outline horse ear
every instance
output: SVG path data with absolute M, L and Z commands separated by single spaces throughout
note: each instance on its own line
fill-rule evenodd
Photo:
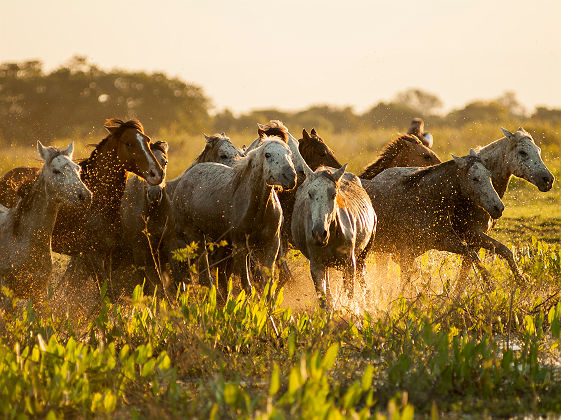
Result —
M 260 141 L 261 144 L 261 142 L 266 135 L 266 131 L 265 131 L 263 126 L 259 124 L 258 125 L 258 133 Z
M 37 149 L 40 157 L 43 161 L 47 161 L 48 160 L 50 155 L 50 151 L 49 147 L 47 147 L 43 146 L 41 142 L 39 140 L 37 143 Z
M 526 132 L 522 126 L 520 126 L 517 131 Z
M 501 128 L 501 129 L 506 138 L 511 138 L 515 135 L 509 131 L 502 127 Z
M 226 137 L 226 136 L 225 132 L 222 132 L 221 135 L 222 137 Z
M 317 133 L 314 127 L 313 129 L 312 127 L 310 135 L 311 134 L 313 136 L 317 136 Z
M 456 156 L 452 154 L 451 155 L 451 156 L 455 162 L 457 164 L 461 167 L 464 163 L 464 160 L 460 157 Z
M 72 141 L 65 150 L 64 149 L 61 153 L 66 156 L 70 159 L 72 160 L 74 149 L 74 145 L 73 141 Z
M 160 148 L 165 154 L 167 154 L 169 150 L 169 146 L 168 142 L 160 140 L 153 144 Z
M 303 140 L 309 140 L 310 138 L 310 136 L 305 128 L 303 128 L 302 135 Z
M 344 164 L 344 165 L 332 174 L 333 177 L 336 182 L 339 182 L 345 173 L 347 165 L 348 164 Z
M 469 155 L 471 156 L 478 157 L 477 151 L 476 153 L 473 149 L 470 149 Z
M 204 137 L 205 137 L 205 141 L 208 143 L 210 141 L 210 137 L 203 133 Z
M 114 134 L 120 126 L 121 125 L 115 125 L 115 124 L 110 122 L 108 119 L 104 125 L 104 129 L 105 127 L 109 132 L 110 134 Z

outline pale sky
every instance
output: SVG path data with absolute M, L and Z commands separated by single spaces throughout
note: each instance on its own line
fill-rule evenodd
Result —
M 227 107 L 236 112 L 265 107 L 299 109 L 314 104 L 353 105 L 359 112 L 382 100 L 390 100 L 397 92 L 410 87 L 418 87 L 440 96 L 448 110 L 473 100 L 494 98 L 507 90 L 515 91 L 523 105 L 531 109 L 537 105 L 561 108 L 561 0 L 481 0 L 305 1 L 224 0 L 220 1 L 145 1 L 18 0 L 2 2 L 0 6 L 0 62 L 40 59 L 50 71 L 76 54 L 88 56 L 92 62 L 105 69 L 117 67 L 132 70 L 159 71 L 201 85 L 218 110 Z

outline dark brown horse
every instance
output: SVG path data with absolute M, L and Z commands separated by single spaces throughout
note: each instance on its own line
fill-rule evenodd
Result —
M 328 166 L 334 168 L 338 168 L 342 166 L 336 158 L 332 149 L 327 146 L 321 137 L 318 136 L 314 127 L 312 129 L 309 135 L 305 128 L 302 133 L 302 137 L 299 141 L 299 150 L 302 156 L 312 171 L 314 171 L 321 166 Z
M 377 175 L 386 169 L 393 167 L 419 167 L 430 166 L 441 163 L 440 159 L 432 150 L 427 147 L 414 135 L 406 134 L 397 137 L 385 145 L 377 159 L 373 162 L 369 164 L 359 176 L 362 179 L 372 179 Z

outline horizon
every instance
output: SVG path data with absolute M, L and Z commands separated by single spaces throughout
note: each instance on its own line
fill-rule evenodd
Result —
M 12 16 L 0 29 L 0 36 L 11 41 L 0 52 L 1 63 L 39 59 L 47 72 L 61 66 L 74 55 L 82 55 L 101 68 L 164 73 L 201 87 L 213 105 L 213 114 L 227 108 L 237 115 L 256 109 L 274 108 L 285 111 L 294 111 L 315 105 L 350 106 L 357 112 L 363 112 L 380 101 L 391 101 L 397 93 L 410 88 L 417 88 L 438 96 L 444 104 L 439 113 L 445 113 L 477 100 L 489 101 L 508 91 L 514 92 L 519 102 L 530 111 L 539 106 L 561 109 L 561 90 L 556 73 L 561 64 L 560 37 L 555 21 L 561 13 L 561 3 L 542 0 L 539 8 L 530 9 L 520 0 L 488 3 L 429 1 L 422 5 L 409 0 L 392 4 L 352 1 L 340 8 L 314 0 L 301 4 L 292 0 L 280 8 L 250 0 L 238 2 L 190 2 L 170 1 L 154 7 L 147 0 L 115 3 L 104 0 L 77 10 L 69 0 L 46 3 L 34 0 L 3 5 L 3 16 Z M 109 28 L 102 26 L 103 21 L 110 22 Z M 34 13 L 29 13 L 30 3 Z

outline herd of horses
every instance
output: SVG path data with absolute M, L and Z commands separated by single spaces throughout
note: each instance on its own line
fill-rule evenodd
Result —
M 78 290 L 84 274 L 101 281 L 114 279 L 116 270 L 133 267 L 139 282 L 154 286 L 165 284 L 167 288 L 196 280 L 203 285 L 217 284 L 220 295 L 225 296 L 231 275 L 239 277 L 243 289 L 264 285 L 278 267 L 280 284 L 292 277 L 285 256 L 291 245 L 310 260 L 310 271 L 321 305 L 330 307 L 333 302 L 329 282 L 329 268 L 342 269 L 345 290 L 352 299 L 355 279 L 365 288 L 366 257 L 375 252 L 383 277 L 390 253 L 401 268 L 402 288 L 410 283 L 416 257 L 431 249 L 453 252 L 464 257 L 455 291 L 461 294 L 470 268 L 475 265 L 489 285 L 491 281 L 477 254 L 480 248 L 491 250 L 506 260 L 517 280 L 524 278 L 509 248 L 486 234 L 505 209 L 501 201 L 512 175 L 525 179 L 543 191 L 551 190 L 554 178 L 541 159 L 541 151 L 528 132 L 520 128 L 515 133 L 502 129 L 504 137 L 464 156 L 443 162 L 414 135 L 400 135 L 385 146 L 378 158 L 357 176 L 348 172 L 313 128 L 297 140 L 279 120 L 258 125 L 258 138 L 243 150 L 236 148 L 224 133 L 205 137 L 206 145 L 196 161 L 177 178 L 167 181 L 168 143 L 150 140 L 139 121 L 110 119 L 104 124 L 109 133 L 86 159 L 74 164 L 72 143 L 64 151 L 38 143 L 38 153 L 44 163 L 42 168 L 13 168 L 0 179 L 0 280 L 20 297 L 40 299 L 50 280 L 53 251 L 71 256 L 63 277 Z M 177 258 L 177 251 L 189 246 L 199 251 L 197 257 Z

